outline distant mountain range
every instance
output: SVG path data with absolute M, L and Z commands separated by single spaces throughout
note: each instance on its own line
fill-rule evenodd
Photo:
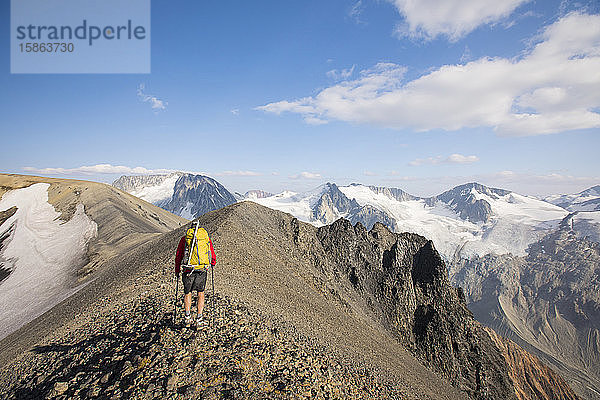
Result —
M 553 204 L 557 205 L 570 211 L 600 211 L 600 184 L 576 194 L 566 195 L 555 195 L 546 197 L 544 200 Z
M 577 236 L 600 240 L 600 214 L 595 207 L 600 207 L 600 185 L 574 195 L 555 195 L 542 200 L 501 189 L 492 188 L 476 183 L 463 184 L 436 196 L 424 198 L 412 195 L 400 189 L 354 184 L 339 186 L 334 183 L 327 183 L 307 192 L 299 193 L 289 191 L 273 194 L 260 190 L 251 190 L 242 195 L 238 193 L 233 194 L 217 181 L 207 176 L 177 172 L 169 175 L 137 176 L 123 176 L 114 182 L 114 186 L 184 218 L 191 219 L 238 201 L 253 201 L 270 208 L 290 213 L 301 220 L 317 226 L 329 224 L 342 217 L 349 219 L 353 223 L 359 222 L 369 230 L 376 222 L 381 222 L 396 232 L 414 232 L 431 239 L 446 261 L 456 260 L 489 254 L 511 254 L 524 257 L 529 246 L 556 229 L 568 219 Z
M 270 197 L 249 199 L 265 206 L 287 212 L 306 222 L 318 225 L 328 224 L 343 216 L 354 223 L 359 222 L 369 229 L 376 222 L 382 222 L 396 232 L 413 232 L 430 238 L 447 261 L 489 254 L 502 254 L 525 255 L 528 247 L 556 228 L 572 213 L 563 207 L 548 202 L 501 189 L 487 187 L 476 182 L 458 186 L 437 196 L 423 198 L 411 195 L 399 189 L 352 184 L 347 186 L 338 186 L 333 183 L 328 183 L 306 193 L 284 192 Z M 600 221 L 596 218 L 600 213 L 580 213 L 569 217 L 574 219 L 574 227 L 581 235 L 597 237 L 600 230 Z M 585 201 L 592 201 L 588 196 Z

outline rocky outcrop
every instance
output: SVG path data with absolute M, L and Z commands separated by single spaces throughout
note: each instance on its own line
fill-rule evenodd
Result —
M 431 241 L 414 234 L 393 234 L 381 224 L 376 224 L 370 232 L 359 224 L 352 226 L 347 220 L 338 220 L 332 225 L 319 228 L 317 235 L 325 253 L 330 257 L 330 274 L 345 278 L 364 301 L 367 308 L 392 332 L 399 338 L 401 343 L 426 364 L 473 398 L 510 398 L 515 395 L 512 384 L 505 371 L 505 366 L 495 347 L 491 345 L 489 337 L 474 320 L 461 298 L 461 292 L 449 285 L 444 264 Z
M 527 352 L 510 340 L 501 337 L 488 327 L 484 329 L 490 336 L 493 342 L 498 348 L 503 356 L 508 366 L 508 373 L 515 386 L 516 395 L 518 399 L 538 399 L 542 400 L 561 399 L 573 399 L 577 397 L 571 388 L 566 384 L 562 378 L 541 362 L 538 358 Z
M 14 215 L 17 210 L 17 208 L 16 207 L 12 207 L 8 209 L 3 211 L 0 211 L 0 225 L 1 225 L 8 219 L 13 215 Z M 1 241 L 0 243 L 1 245 Z

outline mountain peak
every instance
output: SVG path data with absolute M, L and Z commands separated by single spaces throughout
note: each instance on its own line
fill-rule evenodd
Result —
M 450 190 L 444 193 L 453 192 L 457 194 L 466 195 L 470 194 L 472 190 L 474 190 L 481 194 L 485 194 L 494 197 L 499 196 L 503 196 L 512 193 L 511 191 L 503 189 L 496 188 L 492 188 L 477 182 L 471 182 L 457 186 Z
M 233 203 L 237 201 L 234 195 L 213 178 L 199 174 L 176 172 L 171 174 L 142 176 L 122 176 L 112 184 L 116 187 L 184 218 L 193 219 L 205 213 Z

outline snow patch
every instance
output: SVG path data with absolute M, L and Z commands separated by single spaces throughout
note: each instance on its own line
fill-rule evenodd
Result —
M 323 223 L 314 219 L 313 209 L 312 208 L 318 200 L 324 189 L 322 186 L 310 192 L 302 194 L 298 194 L 290 191 L 285 191 L 279 194 L 273 196 L 262 198 L 250 198 L 243 201 L 251 201 L 272 209 L 288 213 L 304 222 L 310 223 L 316 226 L 322 226 Z
M 0 226 L 0 237 L 12 228 L 10 235 L 3 243 L 0 258 L 11 273 L 0 285 L 0 339 L 4 337 L 45 312 L 77 290 L 75 272 L 85 261 L 87 245 L 90 239 L 97 235 L 97 224 L 86 215 L 82 204 L 78 204 L 72 219 L 65 223 L 59 219 L 60 215 L 48 201 L 47 189 L 51 185 L 44 183 L 39 183 L 25 188 L 13 190 L 5 193 L 0 201 L 0 212 L 16 206 L 18 210 Z
M 173 174 L 166 177 L 160 184 L 152 186 L 148 186 L 140 188 L 141 189 L 131 191 L 130 194 L 146 201 L 153 204 L 160 203 L 169 200 L 173 196 L 174 190 L 175 185 L 180 176 L 179 174 Z
M 188 201 L 185 207 L 181 209 L 178 215 L 185 219 L 192 220 L 195 218 L 194 214 L 192 213 L 193 203 Z

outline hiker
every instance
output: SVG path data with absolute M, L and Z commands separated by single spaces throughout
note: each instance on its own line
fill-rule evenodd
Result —
M 197 308 L 197 317 L 196 321 L 197 325 L 203 325 L 202 313 L 205 301 L 204 294 L 207 278 L 207 269 L 216 265 L 216 257 L 212 243 L 205 229 L 198 226 L 198 221 L 195 226 L 188 229 L 185 235 L 180 239 L 175 260 L 175 273 L 178 280 L 180 271 L 182 271 L 182 280 L 184 289 L 185 324 L 188 328 L 191 322 L 191 311 L 192 291 L 197 291 L 198 295 Z

